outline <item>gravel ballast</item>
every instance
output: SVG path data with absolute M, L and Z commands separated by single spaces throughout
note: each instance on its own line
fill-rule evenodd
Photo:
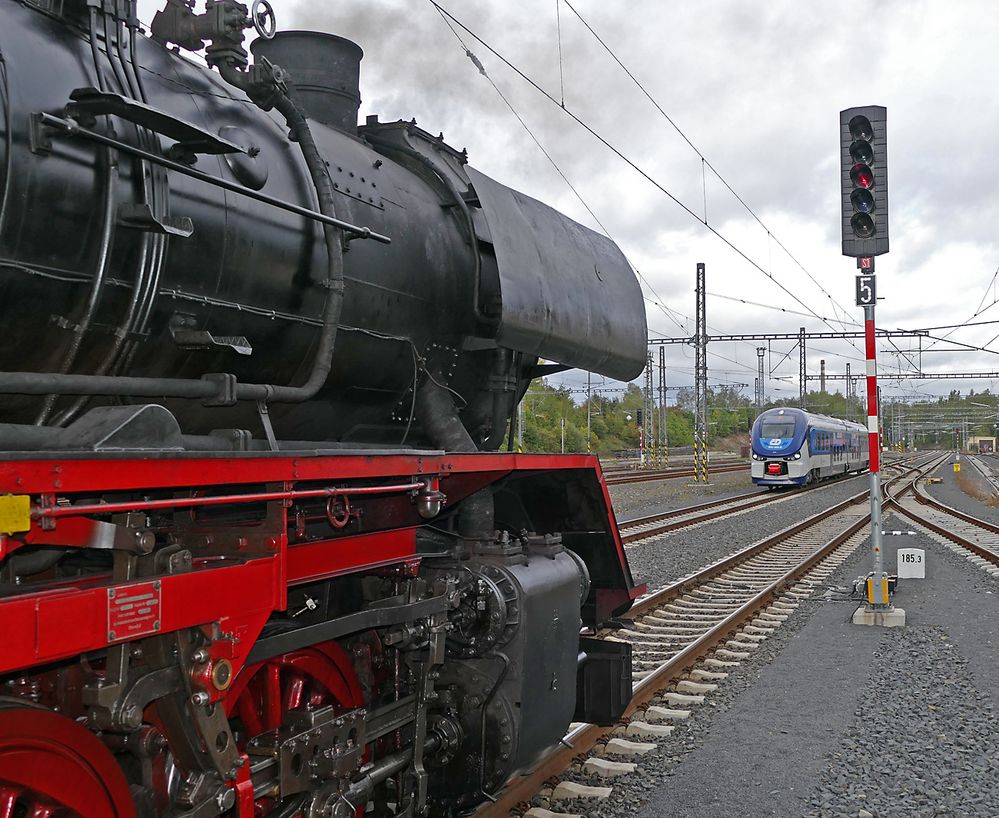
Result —
M 633 575 L 637 581 L 647 582 L 650 589 L 656 589 L 693 572 L 798 522 L 867 488 L 867 476 L 860 476 L 828 483 L 808 491 L 787 491 L 781 499 L 768 504 L 761 509 L 721 518 L 706 524 L 700 524 L 629 545 L 626 549 Z M 679 505 L 693 505 L 697 499 Z
M 874 816 L 881 818 L 942 815 L 999 816 L 999 750 L 992 738 L 999 733 L 999 679 L 994 671 L 999 659 L 999 582 L 923 534 L 885 538 L 886 566 L 894 567 L 896 547 L 921 547 L 927 550 L 927 580 L 904 580 L 895 601 L 908 612 L 907 626 L 897 630 L 852 626 L 849 621 L 856 604 L 842 601 L 847 586 L 872 565 L 866 544 L 829 581 L 838 591 L 802 602 L 793 615 L 744 662 L 649 755 L 637 758 L 638 772 L 613 781 L 614 792 L 607 802 L 559 807 L 598 818 L 712 818 L 716 816 Z M 761 528 L 777 528 L 801 518 L 818 498 L 802 495 L 797 506 L 784 505 L 684 532 L 695 537 L 668 559 L 630 552 L 634 569 L 658 565 L 664 576 L 679 571 L 677 553 L 690 551 L 682 559 L 703 564 L 717 544 L 720 556 L 763 535 Z M 885 529 L 909 530 L 912 526 L 904 518 L 887 515 Z M 861 481 L 834 486 L 846 494 L 860 490 Z M 737 529 L 712 535 L 709 530 L 736 521 Z M 575 776 L 581 783 L 605 783 L 579 772 Z
M 957 476 L 953 470 L 955 459 L 953 455 L 936 470 L 934 475 L 942 479 L 941 483 L 927 485 L 927 492 L 930 496 L 951 507 L 993 523 L 999 523 L 999 507 L 991 506 L 967 493 L 958 485 Z M 986 497 L 995 491 L 978 469 L 973 466 L 966 457 L 961 457 L 961 474 L 964 480 L 969 481 Z M 979 458 L 985 468 L 993 466 L 997 463 L 994 458 Z
M 691 477 L 679 477 L 607 486 L 612 499 L 615 513 L 619 520 L 644 514 L 649 514 L 696 503 L 704 499 L 742 494 L 755 488 L 751 480 L 748 466 L 745 470 L 713 474 L 709 473 L 709 483 L 694 485 Z

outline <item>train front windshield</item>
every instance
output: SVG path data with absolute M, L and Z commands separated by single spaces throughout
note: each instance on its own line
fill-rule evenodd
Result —
M 783 438 L 792 438 L 794 435 L 794 420 L 776 420 L 774 421 L 766 421 L 761 424 L 761 428 L 760 437 L 764 439 Z

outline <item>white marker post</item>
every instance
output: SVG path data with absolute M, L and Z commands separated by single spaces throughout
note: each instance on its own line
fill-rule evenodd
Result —
M 897 550 L 897 575 L 899 579 L 925 579 L 926 566 L 925 549 L 905 548 Z

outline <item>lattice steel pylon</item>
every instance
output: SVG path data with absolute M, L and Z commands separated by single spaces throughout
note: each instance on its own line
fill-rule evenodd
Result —
M 762 411 L 765 401 L 765 380 L 764 357 L 766 351 L 766 347 L 757 347 L 758 363 L 758 372 L 756 386 L 756 393 L 755 397 L 757 410 Z
M 695 471 L 694 480 L 706 483 L 708 479 L 707 466 L 707 340 L 705 263 L 697 263 L 696 268 L 695 350 L 695 369 L 694 374 L 695 396 L 694 465 Z
M 662 464 L 665 469 L 669 467 L 669 442 L 667 420 L 667 400 L 665 346 L 659 346 L 659 411 L 658 415 L 659 421 L 661 453 Z
M 804 410 L 806 407 L 806 396 L 807 368 L 806 364 L 805 327 L 800 327 L 799 332 L 799 381 L 800 387 L 799 402 L 800 408 Z
M 654 417 L 655 403 L 653 391 L 653 355 L 650 347 L 647 351 L 643 397 L 644 408 L 643 413 L 642 434 L 646 455 L 643 462 L 647 468 L 658 468 L 658 448 L 656 444 L 656 426 Z

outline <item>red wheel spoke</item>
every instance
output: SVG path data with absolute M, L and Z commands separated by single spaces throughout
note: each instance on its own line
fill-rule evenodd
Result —
M 21 793 L 21 789 L 4 786 L 0 786 L 0 818 L 12 818 L 14 814 L 14 810 L 17 800 Z
M 264 730 L 273 730 L 279 728 L 283 722 L 281 687 L 281 666 L 276 663 L 268 663 L 265 667 L 265 676 L 263 682 L 263 714 Z
M 264 729 L 260 714 L 254 700 L 253 691 L 249 688 L 241 694 L 237 701 L 237 713 L 242 722 L 244 727 L 245 739 L 251 738 L 262 733 Z
M 295 650 L 266 661 L 246 667 L 238 674 L 225 698 L 225 710 L 228 716 L 243 723 L 238 738 L 240 749 L 244 749 L 248 740 L 282 726 L 291 711 L 333 705 L 339 714 L 364 704 L 361 689 L 351 658 L 338 644 L 330 642 Z M 286 806 L 286 802 L 263 796 L 254 801 L 254 818 L 268 818 Z M 360 807 L 358 814 L 363 815 L 364 807 Z
M 301 705 L 303 700 L 303 692 L 305 688 L 306 682 L 305 678 L 299 674 L 294 672 L 290 672 L 286 674 L 286 682 L 284 700 L 283 705 L 285 714 L 289 711 L 298 709 Z

